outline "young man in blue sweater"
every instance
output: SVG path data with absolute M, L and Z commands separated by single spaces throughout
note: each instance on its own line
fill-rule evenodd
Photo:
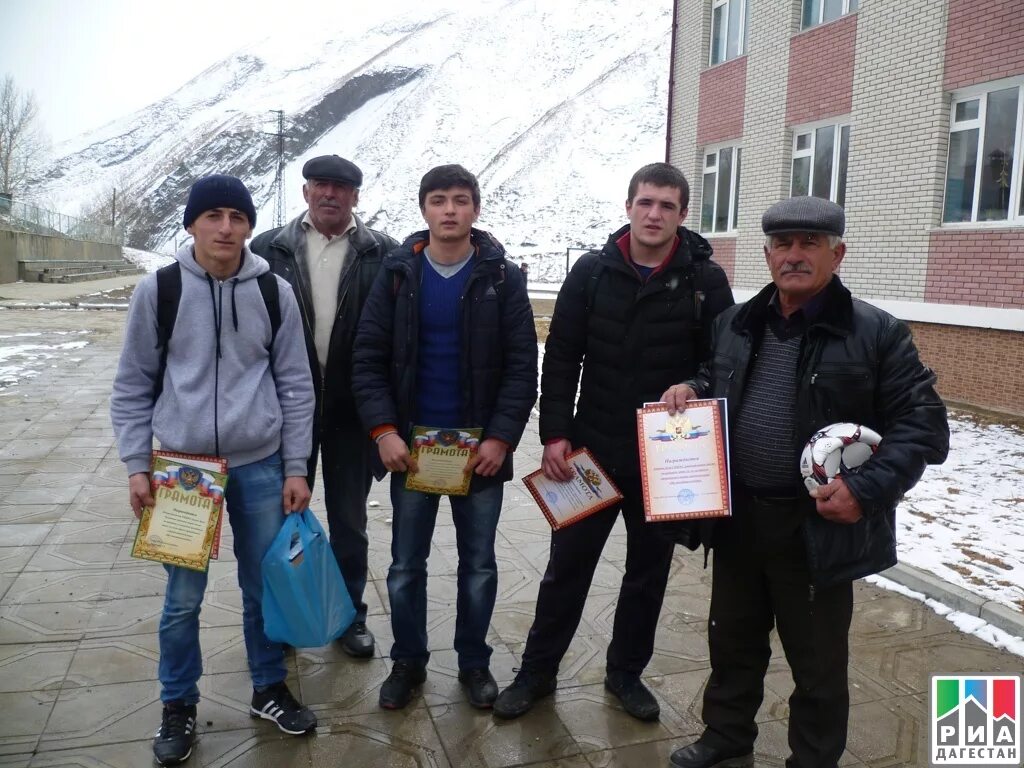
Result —
M 155 436 L 164 450 L 225 457 L 230 479 L 225 489 L 226 515 L 232 530 L 242 603 L 245 648 L 253 684 L 250 716 L 271 720 L 286 734 L 299 735 L 316 728 L 316 716 L 293 697 L 287 686 L 284 646 L 267 638 L 263 630 L 261 560 L 290 512 L 305 510 L 310 498 L 305 471 L 311 448 L 314 396 L 297 303 L 287 282 L 276 276 L 280 325 L 274 338 L 274 322 L 259 284 L 269 269 L 266 261 L 245 247 L 257 217 L 251 195 L 239 179 L 225 175 L 203 176 L 191 188 L 182 223 L 195 240 L 175 254 L 181 284 L 172 336 L 158 344 L 158 306 L 168 298 L 154 273 L 136 286 L 127 316 L 124 344 L 111 395 L 111 415 L 121 457 L 129 475 L 129 501 L 137 518 L 153 501 L 150 486 L 150 463 Z M 207 573 L 166 564 L 167 585 L 159 632 L 159 673 L 163 719 L 152 744 L 159 765 L 173 765 L 187 760 L 193 749 L 202 661 L 199 637 L 199 615 L 207 583 Z
M 393 509 L 392 561 L 387 580 L 394 636 L 392 673 L 382 686 L 379 702 L 382 708 L 398 709 L 407 705 L 415 688 L 425 681 L 428 659 L 426 621 L 426 567 L 440 496 L 405 489 L 407 472 L 417 470 L 408 445 L 413 425 L 447 428 L 471 427 L 483 429 L 478 451 L 466 467 L 473 474 L 468 496 L 450 496 L 459 554 L 457 612 L 454 647 L 458 655 L 459 677 L 473 706 L 490 709 L 498 690 L 489 669 L 490 648 L 485 640 L 496 597 L 497 577 L 494 544 L 504 482 L 512 478 L 511 456 L 520 439 L 536 397 L 537 345 L 533 316 L 522 272 L 506 258 L 503 247 L 488 233 L 472 227 L 480 212 L 480 190 L 475 176 L 459 165 L 444 165 L 430 170 L 421 181 L 418 201 L 429 230 L 413 234 L 386 258 L 362 314 L 353 356 L 353 389 L 362 422 L 377 443 L 380 461 L 392 474 L 391 490 Z

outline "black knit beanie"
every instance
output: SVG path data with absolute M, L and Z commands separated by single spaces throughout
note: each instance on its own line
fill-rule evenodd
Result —
M 187 229 L 199 215 L 208 210 L 216 208 L 231 208 L 244 212 L 248 218 L 252 228 L 256 225 L 256 212 L 252 198 L 248 190 L 240 179 L 226 174 L 214 174 L 199 178 L 191 187 L 183 218 L 183 225 Z

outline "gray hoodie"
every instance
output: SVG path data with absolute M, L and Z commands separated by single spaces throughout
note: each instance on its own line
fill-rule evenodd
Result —
M 314 393 L 297 304 L 290 285 L 278 276 L 281 324 L 271 349 L 272 325 L 256 277 L 269 269 L 268 263 L 245 247 L 240 273 L 220 283 L 195 261 L 192 245 L 182 247 L 175 256 L 182 269 L 182 293 L 173 333 L 169 343 L 162 391 L 154 405 L 153 396 L 161 356 L 157 344 L 157 275 L 144 276 L 135 289 L 128 312 L 124 344 L 111 395 L 111 415 L 121 458 L 130 474 L 148 472 L 154 434 L 163 450 L 223 456 L 230 468 L 267 458 L 280 448 L 286 476 L 306 476 L 312 441 Z

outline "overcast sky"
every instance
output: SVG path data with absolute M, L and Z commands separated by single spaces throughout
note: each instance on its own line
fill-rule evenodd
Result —
M 270 35 L 289 30 L 296 45 L 303 45 L 303 30 L 337 29 L 348 23 L 366 24 L 367 9 L 385 19 L 423 0 L 385 0 L 381 3 L 311 0 L 177 0 L 173 3 L 157 3 L 150 0 L 0 0 L 0 76 L 11 74 L 20 88 L 33 90 L 40 105 L 44 130 L 55 143 L 96 127 L 162 98 L 214 63 L 234 51 Z

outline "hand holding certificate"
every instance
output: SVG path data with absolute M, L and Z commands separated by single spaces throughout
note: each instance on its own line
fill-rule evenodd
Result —
M 526 476 L 524 482 L 548 520 L 553 530 L 558 530 L 620 501 L 624 497 L 585 447 L 566 455 L 566 461 L 573 473 L 569 481 L 551 480 L 538 470 Z
M 217 557 L 214 551 L 219 545 L 220 522 L 227 476 L 226 460 L 218 457 L 198 456 L 161 451 L 153 451 L 151 481 L 154 506 L 144 508 L 132 551 L 132 556 L 203 571 L 207 570 L 210 557 Z
M 417 471 L 407 473 L 405 489 L 441 495 L 467 495 L 472 478 L 469 463 L 479 449 L 482 428 L 464 428 L 442 429 L 420 426 L 414 426 L 412 434 L 411 455 L 417 466 Z
M 637 411 L 637 420 L 644 502 L 647 522 L 730 516 L 730 507 L 725 400 L 691 400 L 684 411 L 669 415 L 667 403 L 650 404 Z

